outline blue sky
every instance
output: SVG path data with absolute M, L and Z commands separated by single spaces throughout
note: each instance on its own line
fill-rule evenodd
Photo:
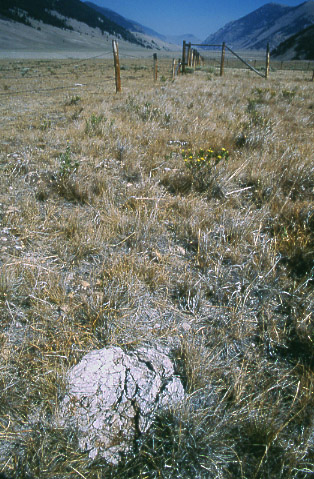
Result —
M 192 33 L 203 40 L 211 33 L 213 33 L 230 21 L 238 19 L 257 9 L 270 1 L 256 0 L 195 0 L 191 1 L 185 0 L 89 0 L 96 4 L 111 9 L 127 18 L 134 20 L 163 34 L 181 34 Z M 276 0 L 273 2 L 288 6 L 295 6 L 303 3 L 302 0 Z

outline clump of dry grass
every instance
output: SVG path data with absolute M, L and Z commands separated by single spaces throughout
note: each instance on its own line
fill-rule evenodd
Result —
M 260 478 L 304 479 L 312 475 L 314 459 L 313 390 L 314 385 L 313 276 L 313 120 L 311 86 L 297 73 L 273 73 L 269 82 L 240 71 L 229 70 L 223 78 L 214 75 L 209 83 L 206 71 L 153 85 L 151 72 L 147 65 L 126 61 L 123 94 L 115 96 L 112 83 L 104 83 L 101 63 L 94 61 L 79 66 L 81 78 L 93 71 L 94 81 L 71 96 L 59 89 L 43 95 L 8 96 L 2 107 L 3 136 L 0 163 L 0 304 L 2 327 L 0 338 L 0 473 L 7 478 L 127 477 Z M 92 462 L 77 450 L 76 439 L 55 426 L 53 418 L 63 392 L 64 374 L 89 350 L 115 344 L 126 348 L 144 342 L 168 344 L 187 392 L 184 404 L 159 416 L 149 434 L 139 439 L 131 456 L 125 457 L 118 467 Z M 217 162 L 204 179 L 187 167 L 182 157 L 182 149 L 229 151 L 229 160 Z M 53 76 L 70 71 L 68 61 L 35 65 Z M 171 71 L 169 62 L 159 62 L 166 79 Z M 78 69 L 71 72 L 77 81 Z M 93 86 L 99 77 L 102 86 Z

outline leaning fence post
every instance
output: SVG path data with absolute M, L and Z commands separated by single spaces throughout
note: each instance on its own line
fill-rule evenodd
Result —
M 226 47 L 225 42 L 223 42 L 222 47 L 221 57 L 220 72 L 220 76 L 223 76 L 224 72 L 224 67 L 225 55 L 225 51 Z
M 184 39 L 183 43 L 182 56 L 182 73 L 185 73 L 186 54 L 186 42 Z
M 153 54 L 154 64 L 154 80 L 156 83 L 158 76 L 158 69 L 157 54 L 155 53 Z
M 267 79 L 269 75 L 270 61 L 270 48 L 269 43 L 267 43 L 266 56 L 266 61 L 265 78 Z
M 114 57 L 115 75 L 116 88 L 116 92 L 121 92 L 121 87 L 120 68 L 119 55 L 118 44 L 116 40 L 112 40 L 113 52 Z

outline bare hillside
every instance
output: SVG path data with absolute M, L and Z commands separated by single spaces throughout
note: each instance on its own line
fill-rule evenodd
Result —
M 294 7 L 290 7 L 275 3 L 270 3 L 266 4 L 249 14 L 241 18 L 229 23 L 215 33 L 210 36 L 203 42 L 209 44 L 226 42 L 231 46 L 235 46 L 238 48 L 256 50 L 261 49 L 265 49 L 268 42 L 272 49 L 290 36 L 309 26 L 314 23 L 314 1 L 310 0 Z

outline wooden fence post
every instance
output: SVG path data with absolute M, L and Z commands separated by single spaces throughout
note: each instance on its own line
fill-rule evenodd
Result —
M 192 67 L 193 69 L 194 65 L 195 51 L 194 49 L 191 49 L 190 60 L 190 67 Z
M 220 72 L 220 76 L 223 76 L 224 72 L 225 53 L 226 46 L 224 41 L 222 45 L 221 57 Z
M 188 45 L 188 54 L 187 63 L 188 67 L 191 67 L 191 41 Z
M 158 69 L 157 54 L 155 53 L 153 54 L 154 64 L 154 80 L 156 83 L 158 76 Z
M 186 54 L 186 42 L 184 39 L 183 43 L 182 56 L 182 73 L 185 73 Z
M 266 56 L 266 61 L 265 78 L 267 79 L 269 75 L 270 61 L 270 48 L 269 43 L 267 43 Z
M 116 40 L 112 40 L 113 52 L 114 57 L 115 75 L 116 88 L 116 92 L 121 92 L 121 85 L 120 68 L 119 55 L 118 44 Z
M 172 80 L 174 80 L 175 76 L 175 71 L 176 61 L 177 60 L 173 59 L 172 66 Z
M 180 57 L 178 60 L 178 64 L 177 68 L 176 75 L 178 75 L 181 73 L 181 66 L 182 68 L 183 71 L 183 62 L 182 64 Z M 182 71 L 182 73 L 184 72 Z

